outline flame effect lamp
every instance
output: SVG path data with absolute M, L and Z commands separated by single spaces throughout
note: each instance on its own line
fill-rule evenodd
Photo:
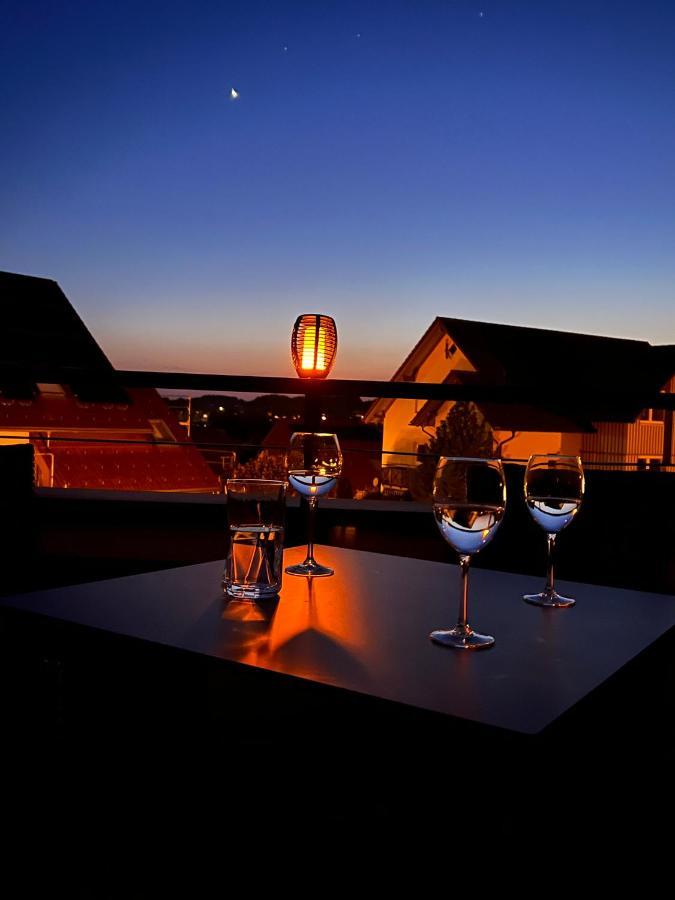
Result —
M 330 316 L 319 314 L 305 314 L 298 317 L 293 328 L 291 344 L 292 359 L 298 376 L 302 378 L 326 378 L 332 368 L 337 352 L 337 329 L 334 321 Z

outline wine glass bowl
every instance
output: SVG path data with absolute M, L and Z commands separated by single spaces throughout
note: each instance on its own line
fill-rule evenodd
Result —
M 535 454 L 530 457 L 525 474 L 524 488 L 526 505 L 533 519 L 547 534 L 548 565 L 546 585 L 541 593 L 525 595 L 523 599 L 533 605 L 555 608 L 572 607 L 576 602 L 573 598 L 561 596 L 555 589 L 553 561 L 557 535 L 572 522 L 579 510 L 584 496 L 585 482 L 581 457 L 550 454 Z
M 319 563 L 314 559 L 314 521 L 319 497 L 326 495 L 333 488 L 342 469 L 342 455 L 337 436 L 331 433 L 297 432 L 292 435 L 286 460 L 289 485 L 308 501 L 309 510 L 308 519 L 308 544 L 306 558 L 302 563 L 287 567 L 284 571 L 288 574 L 309 577 L 324 577 L 334 574 L 334 570 Z
M 458 621 L 453 628 L 435 630 L 429 636 L 434 642 L 458 649 L 470 650 L 486 648 L 495 644 L 492 636 L 475 632 L 468 623 L 468 575 L 471 556 L 478 552 L 492 540 L 502 520 L 506 504 L 506 483 L 501 460 L 457 457 L 441 457 L 435 474 L 433 492 L 433 507 L 436 523 L 443 537 L 459 555 L 462 583 Z
M 307 497 L 320 497 L 330 492 L 334 486 L 336 481 L 336 477 L 328 475 L 318 475 L 302 471 L 288 472 L 289 485 L 298 493 Z

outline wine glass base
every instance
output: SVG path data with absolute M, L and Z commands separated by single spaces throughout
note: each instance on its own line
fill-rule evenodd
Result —
M 557 608 L 564 608 L 573 606 L 576 602 L 574 598 L 565 597 L 560 595 L 554 591 L 545 591 L 537 594 L 524 595 L 523 600 L 529 604 L 542 607 Z
M 432 641 L 443 646 L 464 650 L 475 650 L 486 649 L 494 645 L 495 641 L 494 637 L 487 635 L 474 632 L 469 627 L 455 626 L 454 628 L 446 630 L 434 630 L 429 636 Z
M 319 564 L 315 562 L 307 563 L 307 562 L 290 566 L 285 569 L 285 573 L 292 576 L 313 577 L 325 577 L 334 575 L 334 570 L 328 567 Z

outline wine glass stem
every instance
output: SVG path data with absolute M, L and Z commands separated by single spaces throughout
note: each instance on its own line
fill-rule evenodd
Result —
M 318 496 L 310 496 L 308 500 L 308 536 L 307 557 L 306 562 L 314 562 L 313 552 L 314 548 L 315 519 L 318 502 Z
M 461 555 L 459 558 L 461 573 L 462 586 L 461 590 L 458 620 L 458 626 L 465 628 L 468 626 L 468 595 L 469 575 L 470 555 Z
M 548 555 L 547 570 L 546 593 L 551 594 L 555 593 L 554 580 L 554 555 L 556 535 L 554 534 L 547 534 L 547 543 Z

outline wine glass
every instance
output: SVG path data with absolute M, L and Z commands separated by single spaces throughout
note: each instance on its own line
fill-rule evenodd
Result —
M 527 507 L 534 520 L 547 534 L 548 560 L 546 585 L 542 593 L 525 595 L 523 599 L 530 604 L 547 607 L 567 607 L 575 605 L 575 599 L 558 595 L 554 586 L 554 552 L 557 534 L 570 523 L 579 510 L 584 494 L 585 482 L 581 459 L 577 456 L 535 454 L 530 457 L 526 470 L 524 488 Z
M 433 505 L 435 520 L 444 538 L 459 554 L 462 584 L 458 620 L 454 628 L 431 631 L 430 638 L 437 643 L 459 649 L 472 650 L 488 648 L 494 644 L 494 637 L 474 632 L 468 623 L 468 581 L 470 558 L 492 540 L 503 517 L 506 503 L 506 483 L 501 459 L 441 457 L 435 475 L 433 490 Z
M 286 461 L 289 484 L 299 493 L 308 499 L 309 510 L 308 517 L 308 543 L 306 559 L 301 563 L 287 567 L 284 571 L 290 575 L 318 577 L 334 575 L 334 570 L 318 563 L 314 558 L 314 521 L 319 497 L 328 493 L 334 486 L 342 468 L 342 456 L 337 436 L 331 433 L 296 432 L 292 435 Z

